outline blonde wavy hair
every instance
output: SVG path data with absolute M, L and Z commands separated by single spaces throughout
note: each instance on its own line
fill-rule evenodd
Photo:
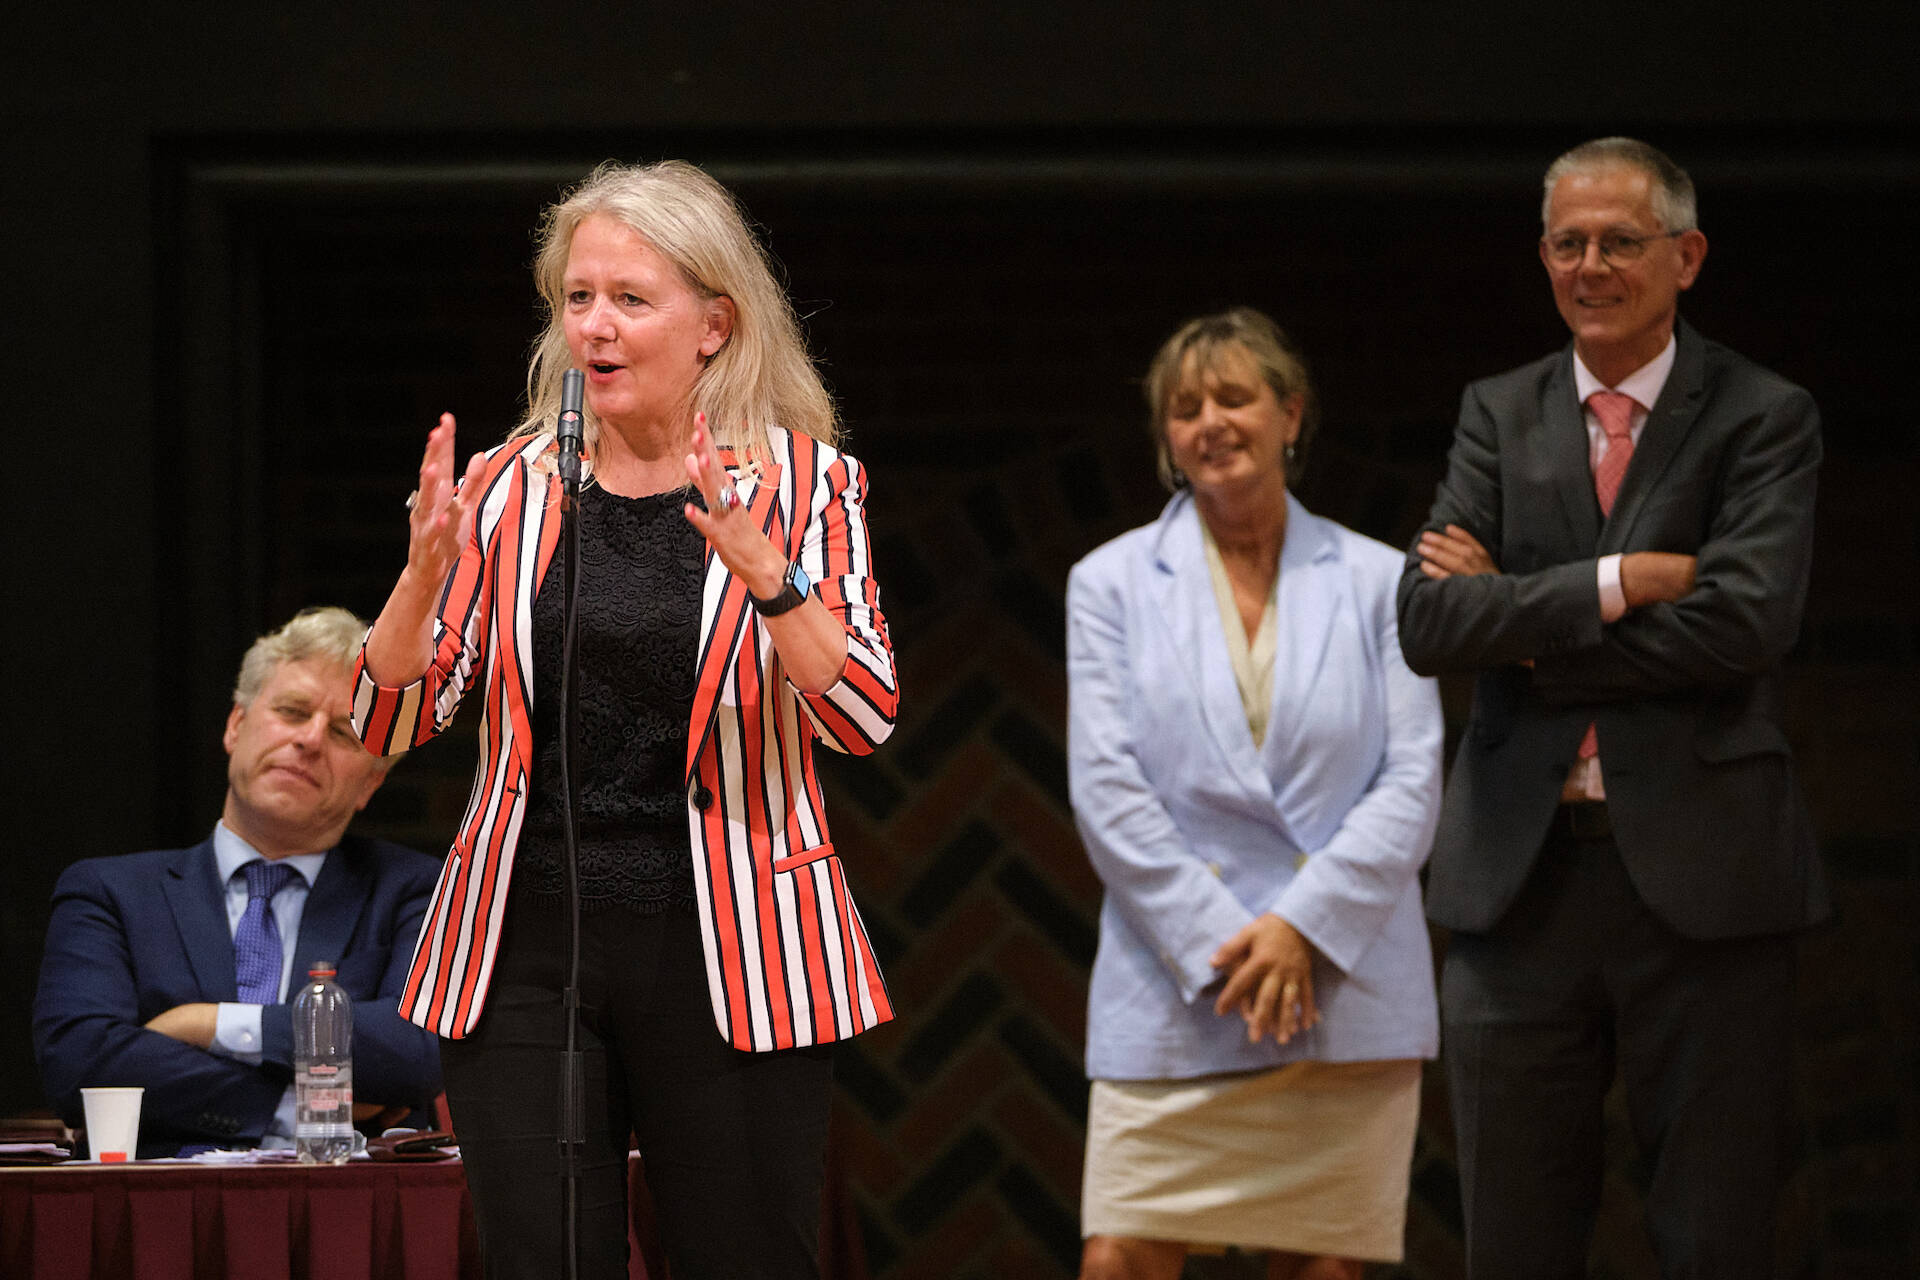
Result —
M 527 373 L 527 414 L 508 435 L 509 441 L 550 431 L 560 409 L 562 374 L 573 365 L 563 329 L 565 272 L 574 233 L 584 220 L 598 213 L 615 217 L 676 266 L 688 287 L 705 299 L 727 296 L 735 307 L 731 335 L 694 382 L 688 410 L 705 412 L 718 444 L 761 458 L 768 452 L 767 426 L 776 425 L 834 445 L 840 434 L 838 413 L 809 355 L 791 304 L 774 276 L 773 265 L 732 194 L 703 170 L 685 161 L 667 160 L 644 166 L 605 162 L 542 214 L 534 279 L 546 311 L 547 327 L 534 344 Z M 590 451 L 596 445 L 600 425 L 588 408 L 583 431 Z

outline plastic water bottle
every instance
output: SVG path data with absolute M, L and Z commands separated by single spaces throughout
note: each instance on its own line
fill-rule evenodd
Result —
M 343 1164 L 353 1148 L 351 1039 L 352 1015 L 350 998 L 333 980 L 336 971 L 332 960 L 316 961 L 309 972 L 309 979 L 292 1001 L 292 1030 L 295 1076 L 295 1152 L 301 1163 Z

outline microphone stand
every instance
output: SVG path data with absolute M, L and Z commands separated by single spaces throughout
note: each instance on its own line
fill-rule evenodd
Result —
M 556 427 L 562 494 L 563 642 L 561 682 L 562 728 L 559 758 L 562 782 L 563 869 L 568 921 L 568 966 L 563 998 L 566 1022 L 559 1102 L 559 1159 L 563 1196 L 563 1233 L 567 1280 L 578 1280 L 580 1272 L 579 1233 L 581 1164 L 586 1136 L 584 1054 L 579 1045 L 581 945 L 581 918 L 576 821 L 578 782 L 573 766 L 571 749 L 577 737 L 578 691 L 575 680 L 579 531 L 577 511 L 583 449 L 583 373 L 570 367 L 563 375 L 562 404 Z

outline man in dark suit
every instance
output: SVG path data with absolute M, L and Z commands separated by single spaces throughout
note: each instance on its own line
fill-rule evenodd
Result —
M 221 819 L 211 837 L 195 847 L 81 861 L 66 869 L 56 886 L 34 1015 L 34 1046 L 47 1094 L 70 1125 L 80 1122 L 82 1086 L 142 1086 L 141 1155 L 170 1154 L 183 1146 L 287 1146 L 293 1136 L 291 1005 L 314 960 L 335 961 L 338 982 L 353 1000 L 356 1120 L 428 1106 L 440 1087 L 436 1039 L 397 1016 L 397 1000 L 438 869 L 436 860 L 402 846 L 343 834 L 385 777 L 386 762 L 366 752 L 350 725 L 351 665 L 366 625 L 343 609 L 311 609 L 255 643 L 244 658 L 224 739 L 229 758 L 229 786 Z
M 1602 1179 L 1602 1100 L 1618 1067 L 1636 1139 L 1652 1164 L 1646 1216 L 1665 1276 L 1762 1277 L 1773 1272 L 1771 1220 L 1790 1105 L 1786 1034 L 1794 997 L 1792 935 L 1826 913 L 1826 893 L 1781 721 L 1781 663 L 1796 639 L 1807 583 L 1820 438 L 1817 412 L 1808 394 L 1679 323 L 1677 297 L 1695 282 L 1706 254 L 1689 178 L 1658 150 L 1628 139 L 1603 139 L 1571 150 L 1548 170 L 1540 255 L 1573 340 L 1569 349 L 1467 388 L 1445 478 L 1403 574 L 1399 596 L 1400 642 L 1415 672 L 1474 671 L 1475 697 L 1446 792 L 1429 881 L 1429 918 L 1453 931 L 1442 977 L 1443 1035 L 1465 1197 L 1470 1275 L 1545 1280 L 1583 1275 Z

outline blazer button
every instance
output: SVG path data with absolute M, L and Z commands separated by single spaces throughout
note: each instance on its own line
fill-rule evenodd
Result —
M 696 784 L 691 797 L 692 802 L 696 809 L 704 811 L 710 807 L 713 801 L 713 792 L 702 784 Z

